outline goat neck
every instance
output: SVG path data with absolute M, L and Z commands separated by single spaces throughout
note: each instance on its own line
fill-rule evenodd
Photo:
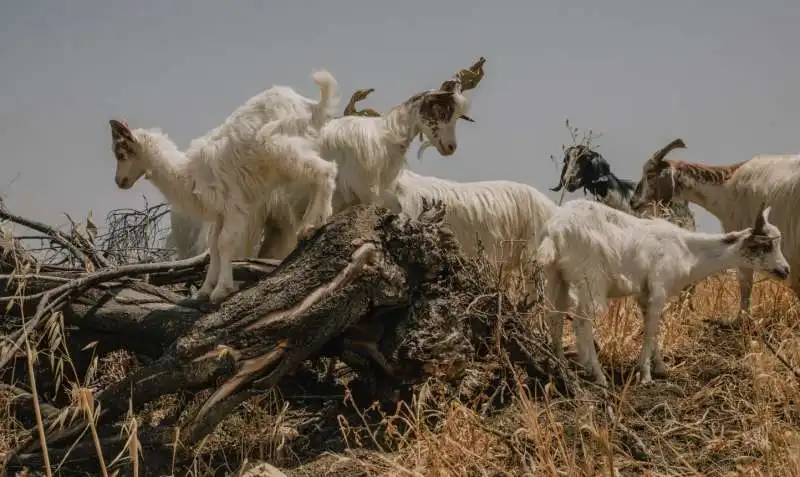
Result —
M 181 208 L 190 213 L 195 212 L 196 202 L 194 198 L 192 181 L 190 177 L 190 170 L 191 162 L 167 135 L 155 130 L 140 130 L 135 131 L 141 150 L 140 158 L 147 163 L 145 176 L 165 197 L 170 204 L 179 204 Z
M 384 126 L 387 131 L 387 143 L 395 147 L 404 154 L 408 149 L 419 132 L 418 122 L 420 117 L 420 101 L 413 98 L 393 108 L 385 115 L 379 119 L 383 121 Z
M 726 184 L 736 170 L 740 167 L 742 163 L 725 166 L 712 166 L 674 161 L 670 161 L 670 166 L 673 168 L 676 186 L 675 196 L 679 199 L 688 201 L 696 204 L 718 217 L 724 215 L 731 203 L 735 203 L 736 199 L 735 192 L 729 189 Z
M 742 244 L 740 240 L 724 240 L 732 236 L 728 234 L 712 234 L 682 230 L 682 234 L 689 253 L 694 259 L 691 263 L 685 283 L 695 283 L 709 276 L 722 271 L 732 266 L 737 266 L 736 259 Z

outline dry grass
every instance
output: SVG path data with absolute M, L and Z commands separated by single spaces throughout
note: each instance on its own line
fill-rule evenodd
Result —
M 672 309 L 666 312 L 661 336 L 670 377 L 648 388 L 618 381 L 615 397 L 622 421 L 642 438 L 652 454 L 651 462 L 640 463 L 612 444 L 610 427 L 592 417 L 592 403 L 565 406 L 560 398 L 535 398 L 523 391 L 516 392 L 515 403 L 501 414 L 488 420 L 464 403 L 450 403 L 441 421 L 432 429 L 409 413 L 401 418 L 411 420 L 413 432 L 404 435 L 398 452 L 381 459 L 373 455 L 356 458 L 368 475 L 414 475 L 437 476 L 509 475 L 552 476 L 635 475 L 666 476 L 704 475 L 747 476 L 800 476 L 800 382 L 763 342 L 761 331 L 788 363 L 800 364 L 800 350 L 798 310 L 791 291 L 769 280 L 755 286 L 752 323 L 745 332 L 719 326 L 716 320 L 735 311 L 738 301 L 738 285 L 730 274 L 702 281 L 694 298 L 695 313 Z M 641 348 L 641 318 L 632 301 L 617 302 L 597 324 L 596 335 L 605 368 L 620 374 L 628 374 Z M 518 443 L 523 439 L 529 443 L 524 448 Z
M 757 284 L 753 294 L 753 318 L 744 331 L 721 327 L 718 319 L 732 315 L 738 304 L 738 285 L 731 274 L 702 281 L 693 300 L 695 312 L 673 307 L 665 312 L 661 336 L 670 378 L 647 388 L 626 382 L 641 347 L 641 317 L 631 301 L 613 303 L 606 316 L 595 323 L 602 364 L 616 376 L 615 400 L 618 417 L 643 440 L 651 454 L 651 462 L 639 462 L 617 445 L 613 428 L 593 410 L 594 403 L 569 402 L 557 395 L 533 396 L 525 389 L 514 390 L 511 404 L 498 415 L 488 415 L 468 403 L 440 401 L 434 388 L 420 386 L 412 402 L 383 417 L 388 435 L 378 439 L 358 430 L 359 422 L 341 422 L 341 433 L 350 450 L 295 468 L 289 475 L 294 475 L 356 475 L 460 476 L 487 475 L 574 476 L 619 475 L 683 476 L 687 475 L 800 476 L 800 381 L 763 342 L 767 339 L 789 364 L 800 368 L 800 335 L 797 305 L 788 289 L 770 280 Z M 290 468 L 298 464 L 293 444 L 302 439 L 284 419 L 287 404 L 275 393 L 249 402 L 226 421 L 197 449 L 197 463 L 189 475 L 205 475 L 211 467 L 219 468 L 218 456 L 223 455 L 232 462 L 266 460 Z M 10 393 L 0 389 L 0 457 L 19 442 L 22 428 L 9 417 Z M 94 384 L 114 382 L 137 365 L 129 355 L 99 359 Z M 168 397 L 138 415 L 137 427 L 155 426 L 180 405 L 174 398 Z M 572 335 L 568 330 L 566 338 L 571 346 Z

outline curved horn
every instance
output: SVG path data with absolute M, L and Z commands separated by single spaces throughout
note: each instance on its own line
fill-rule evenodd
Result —
M 764 215 L 765 217 L 765 210 L 766 204 L 762 203 L 759 209 L 756 217 L 756 221 L 753 229 L 753 233 L 757 235 L 763 233 L 766 221 Z
M 672 150 L 680 148 L 681 150 L 686 148 L 685 142 L 680 138 L 676 138 L 665 146 L 654 153 L 652 157 L 653 160 L 659 162 L 663 161 L 665 158 Z
M 470 90 L 476 88 L 484 76 L 484 72 L 483 67 L 486 61 L 486 58 L 481 56 L 475 63 L 468 68 L 460 70 L 456 73 L 455 78 L 457 78 L 461 84 L 461 90 L 464 91 Z

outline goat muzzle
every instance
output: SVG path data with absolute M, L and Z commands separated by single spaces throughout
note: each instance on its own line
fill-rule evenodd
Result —
M 778 267 L 772 270 L 771 273 L 782 280 L 786 280 L 789 277 L 790 273 L 790 268 L 787 266 L 783 267 Z

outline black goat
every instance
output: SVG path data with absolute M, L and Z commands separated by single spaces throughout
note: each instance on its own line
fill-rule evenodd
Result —
M 558 193 L 564 187 L 569 193 L 582 188 L 592 194 L 597 200 L 617 209 L 630 212 L 630 200 L 637 185 L 635 181 L 620 179 L 611 171 L 610 166 L 602 155 L 582 145 L 566 148 L 558 186 L 549 189 Z M 569 177 L 565 177 L 571 154 L 576 158 L 572 172 Z

